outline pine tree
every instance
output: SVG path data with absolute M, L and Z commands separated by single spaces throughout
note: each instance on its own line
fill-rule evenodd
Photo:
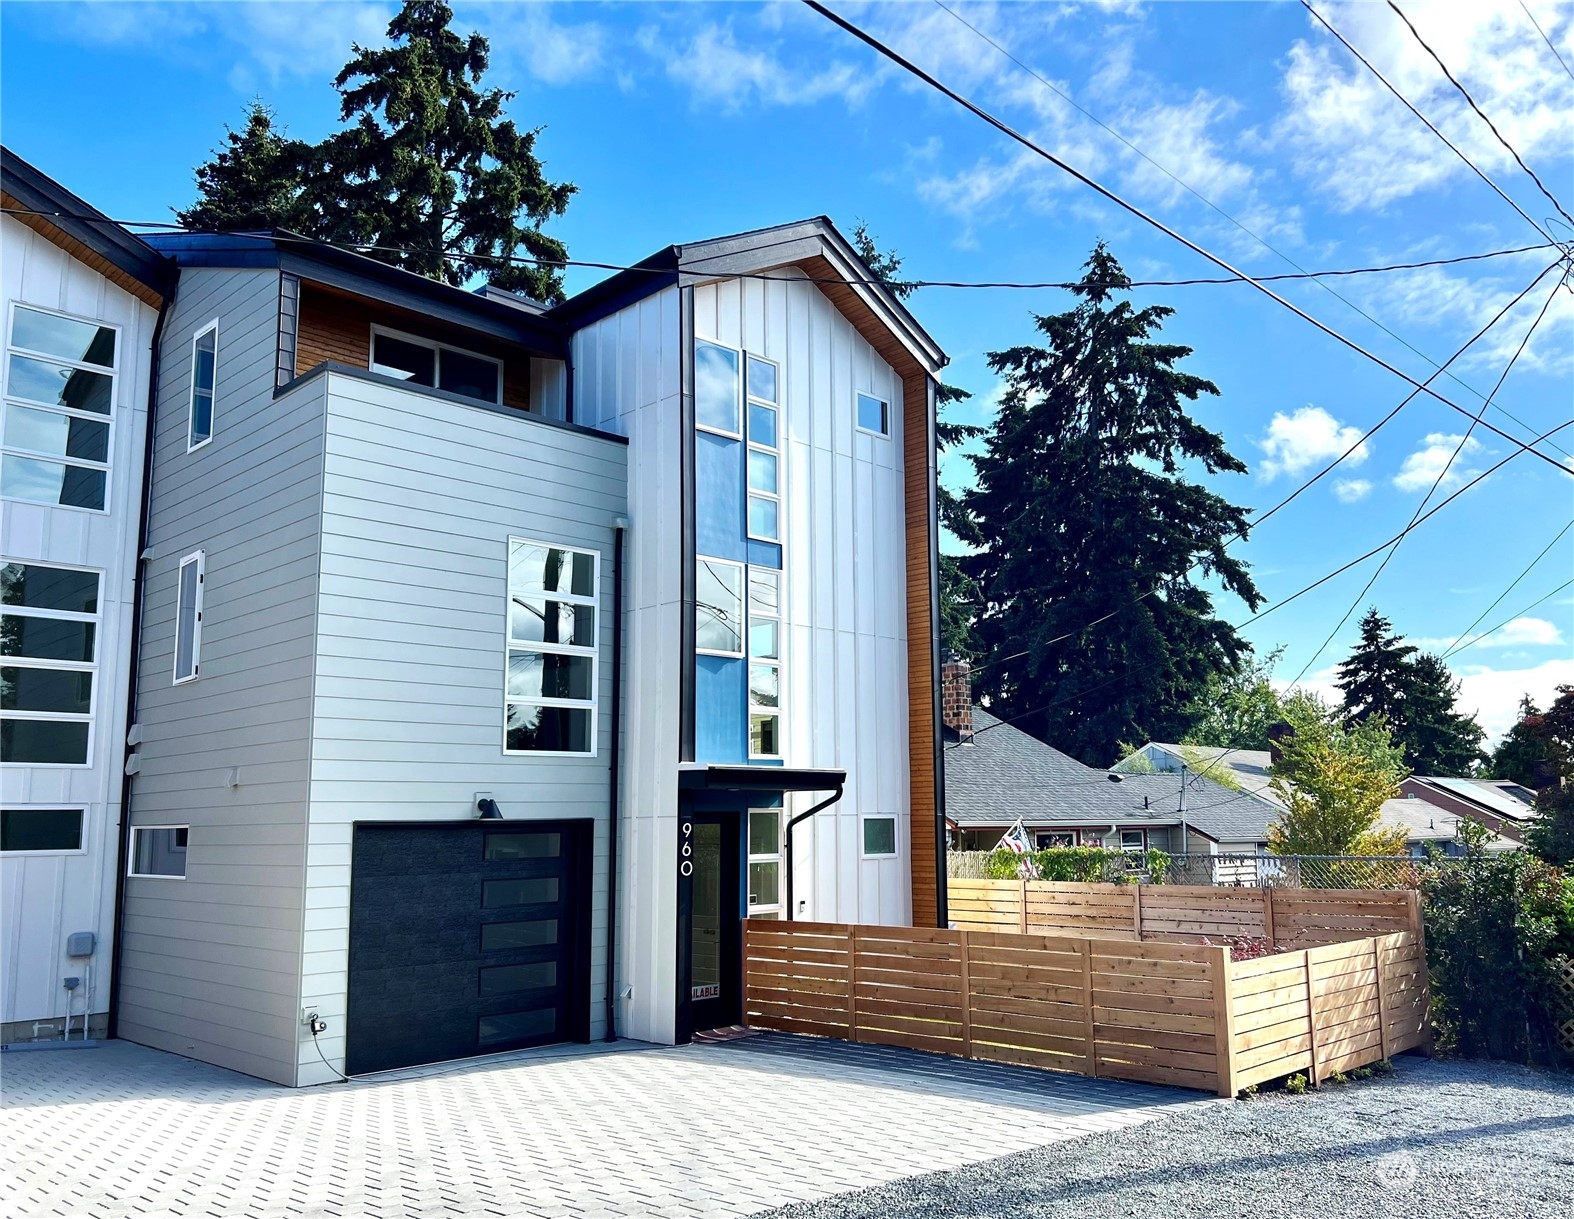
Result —
M 1419 653 L 1407 670 L 1408 681 L 1404 694 L 1406 721 L 1403 728 L 1402 741 L 1407 765 L 1417 774 L 1445 777 L 1463 777 L 1473 773 L 1484 757 L 1481 747 L 1485 732 L 1473 717 L 1459 713 L 1456 705 L 1461 686 L 1441 658 L 1429 653 Z
M 1339 680 L 1334 684 L 1344 693 L 1343 708 L 1347 718 L 1354 721 L 1382 715 L 1395 732 L 1402 735 L 1406 720 L 1404 698 L 1409 682 L 1407 669 L 1418 648 L 1403 643 L 1402 637 L 1392 632 L 1392 623 L 1370 607 L 1360 624 L 1360 641 L 1351 656 L 1338 667 Z
M 311 146 L 302 141 L 290 139 L 274 126 L 273 113 L 259 100 L 248 106 L 243 130 L 227 129 L 226 148 L 214 150 L 213 159 L 197 169 L 195 175 L 201 198 L 190 208 L 174 212 L 181 226 L 195 231 L 269 231 L 278 228 L 307 233 L 315 224 L 302 198 L 302 183 L 311 163 Z
M 1538 773 L 1538 767 L 1550 759 L 1542 729 L 1542 715 L 1527 693 L 1520 701 L 1518 719 L 1493 752 L 1488 768 L 1491 777 L 1512 781 L 1535 791 L 1541 777 Z
M 1270 746 L 1269 729 L 1285 718 L 1284 702 L 1272 683 L 1272 674 L 1285 649 L 1280 646 L 1261 660 L 1244 658 L 1238 669 L 1214 674 L 1196 699 L 1192 711 L 1195 721 L 1183 743 L 1191 745 L 1260 750 L 1268 750 Z
M 1212 383 L 1175 367 L 1192 349 L 1154 340 L 1173 310 L 1159 305 L 1139 310 L 1116 296 L 1130 283 L 1113 255 L 1100 243 L 1088 261 L 1071 311 L 1036 319 L 1046 347 L 1022 346 L 989 354 L 990 365 L 1004 380 L 1004 396 L 982 453 L 971 456 L 978 482 L 962 499 L 978 550 L 960 560 L 983 594 L 974 632 L 991 660 L 979 685 L 997 714 L 1092 765 L 1109 765 L 1123 740 L 1179 740 L 1191 725 L 1193 700 L 1213 676 L 1236 668 L 1249 647 L 1214 611 L 1212 597 L 1192 578 L 1211 577 L 1254 609 L 1262 600 L 1243 563 L 1225 551 L 1228 540 L 1247 529 L 1247 512 L 1181 475 L 1183 461 L 1213 473 L 1246 471 L 1219 436 L 1190 419 L 1185 404 L 1219 392 Z
M 481 85 L 489 63 L 489 43 L 477 32 L 463 39 L 451 29 L 453 10 L 440 0 L 408 0 L 388 25 L 389 48 L 353 47 L 353 55 L 334 82 L 340 94 L 342 128 L 314 146 L 283 139 L 260 104 L 251 109 L 244 133 L 229 133 L 229 146 L 195 172 L 201 197 L 193 207 L 177 214 L 185 226 L 201 228 L 289 228 L 328 243 L 365 247 L 369 256 L 457 286 L 480 275 L 496 286 L 546 300 L 562 300 L 565 245 L 541 231 L 544 223 L 563 214 L 576 187 L 548 180 L 535 149 L 539 129 L 520 129 L 502 113 L 514 94 Z

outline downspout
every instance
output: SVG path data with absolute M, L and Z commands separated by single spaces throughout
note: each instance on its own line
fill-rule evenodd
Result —
M 788 821 L 784 832 L 784 848 L 786 871 L 786 912 L 788 921 L 795 920 L 796 908 L 794 901 L 794 869 L 793 836 L 794 827 L 799 823 L 806 820 L 840 800 L 844 792 L 845 777 L 829 797 Z
M 178 292 L 179 278 L 176 274 L 161 303 L 151 341 L 142 484 L 142 502 L 134 564 L 130 630 L 128 644 L 128 674 L 125 725 L 127 735 L 137 722 L 140 678 L 140 644 L 145 584 L 146 553 L 149 541 L 162 333 Z M 133 746 L 123 741 L 124 749 L 114 904 L 115 916 L 112 939 L 106 1038 L 117 1037 L 125 906 L 125 883 L 129 859 L 132 776 L 127 770 Z
M 620 758 L 624 571 L 623 564 L 626 519 L 619 517 L 614 526 L 613 561 L 612 652 L 613 686 L 611 700 L 611 729 L 609 739 L 609 799 L 607 930 L 608 940 L 605 986 L 606 1028 L 605 1041 L 616 1041 L 616 969 L 618 870 L 620 806 Z

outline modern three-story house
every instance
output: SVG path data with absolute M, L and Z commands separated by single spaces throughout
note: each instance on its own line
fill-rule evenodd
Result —
M 149 237 L 180 272 L 158 345 L 121 925 L 114 1027 L 119 1035 L 291 1084 L 550 1042 L 616 1035 L 670 1043 L 740 1018 L 743 917 L 933 924 L 944 916 L 937 690 L 934 386 L 945 356 L 823 218 L 663 251 L 554 308 L 496 291 L 467 292 L 286 233 Z

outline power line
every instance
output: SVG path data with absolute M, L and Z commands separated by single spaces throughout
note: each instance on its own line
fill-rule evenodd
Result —
M 1545 227 L 1533 218 L 1501 188 L 1412 103 L 1307 0 L 1301 0 L 1302 6 L 1343 45 L 1408 109 L 1474 172 L 1484 182 L 1537 231 L 1549 240 L 1554 240 Z
M 1123 210 L 1143 221 L 1226 271 L 1238 277 L 1330 337 L 1460 413 L 1470 417 L 1470 412 L 1319 320 L 1254 278 L 1147 213 L 998 119 L 856 25 L 843 18 L 816 0 L 804 0 L 805 4 L 1018 143 L 1053 164 Z M 1491 424 L 1482 425 L 1519 449 L 1527 449 L 1565 475 L 1574 476 L 1574 470 Z
M 589 260 L 536 258 L 524 255 L 487 255 L 458 252 L 418 251 L 410 247 L 329 242 L 314 238 L 214 231 L 212 235 L 256 241 L 293 241 L 351 252 L 371 251 L 402 254 L 435 253 L 450 261 L 479 261 L 553 269 L 571 267 L 661 275 L 670 274 L 669 269 Z M 1403 271 L 1453 265 L 1560 248 L 1550 242 L 1473 254 L 1410 262 L 1259 276 L 1261 282 L 1306 280 Z M 918 288 L 976 289 L 1067 290 L 1081 286 L 1087 281 L 986 281 L 918 280 L 903 283 Z M 127 228 L 158 228 L 195 235 L 209 235 L 206 230 L 194 230 L 163 222 L 118 220 L 46 210 L 3 208 L 5 214 L 106 223 Z M 1243 275 L 1160 280 L 1110 281 L 1105 287 L 1156 288 L 1208 285 L 1225 285 L 1247 282 Z M 781 276 L 766 272 L 738 273 L 730 277 L 781 282 L 806 280 L 818 284 L 854 286 L 889 286 L 879 278 Z M 217 252 L 235 252 L 222 248 Z
M 1520 6 L 1531 23 L 1556 58 L 1560 65 L 1571 80 L 1574 80 L 1574 72 L 1563 59 L 1563 57 L 1524 2 L 1524 0 L 1519 0 Z
M 1405 535 L 1401 534 L 1323 642 L 1302 667 L 1291 685 L 1297 684 L 1332 642 L 1370 591 L 1398 550 Z M 1541 309 L 1503 370 L 1481 409 L 1483 414 L 1491 400 L 1501 388 L 1510 372 L 1544 318 L 1567 276 L 1560 276 Z M 1449 473 L 1471 439 L 1477 418 L 1462 436 L 1412 515 L 1412 526 Z M 1545 276 L 1544 271 L 1531 286 Z
M 1436 63 L 1450 82 L 1492 132 L 1498 141 L 1510 154 L 1523 171 L 1533 180 L 1541 192 L 1570 224 L 1574 224 L 1574 218 L 1551 193 L 1465 88 L 1436 52 L 1422 37 L 1414 25 L 1393 0 L 1388 0 L 1388 5 L 1402 20 L 1414 38 Z
M 1200 201 L 1266 249 L 1305 275 L 1305 269 L 1290 256 L 1236 218 L 1153 158 L 1114 128 L 1077 102 L 1046 77 L 1042 75 L 987 33 L 971 23 L 941 0 L 934 0 L 937 5 L 1032 77 L 1076 109 Z M 1417 356 L 1435 368 L 1439 366 L 1436 361 L 1371 314 L 1318 278 L 1313 277 L 1319 287 Z M 1502 406 L 1497 406 L 1499 413 L 1517 423 L 1528 432 L 1533 430 L 1532 426 Z M 1448 373 L 1449 379 L 1477 398 L 1482 398 L 1480 392 L 1454 374 Z M 1260 282 L 1272 282 L 1281 279 L 1298 278 L 1294 276 L 1260 276 Z M 1552 242 L 1551 235 L 1526 214 L 1526 219 Z M 1505 195 L 1505 199 L 1513 206 L 1517 206 Z M 1565 450 L 1558 448 L 1559 452 L 1569 455 Z M 1314 10 L 1313 15 L 1323 19 Z M 1415 113 L 1425 122 L 1424 116 Z M 1447 139 L 1438 132 L 1439 138 Z
M 1457 645 L 1445 654 L 1442 659 L 1446 659 L 1459 652 L 1479 644 L 1497 631 L 1502 629 L 1528 612 L 1574 584 L 1574 578 L 1571 578 L 1489 630 L 1481 633 L 1478 637 L 1465 644 Z
M 1472 622 L 1468 627 L 1455 638 L 1455 642 L 1443 655 L 1444 660 L 1448 656 L 1468 645 L 1462 643 L 1482 620 L 1515 588 L 1574 526 L 1574 519 L 1564 524 L 1555 536 L 1519 574 Z

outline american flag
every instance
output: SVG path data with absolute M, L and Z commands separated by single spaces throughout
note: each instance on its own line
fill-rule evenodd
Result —
M 1008 849 L 1019 855 L 1027 854 L 1033 849 L 1022 820 L 1019 818 L 1007 831 L 998 844 L 996 849 Z

